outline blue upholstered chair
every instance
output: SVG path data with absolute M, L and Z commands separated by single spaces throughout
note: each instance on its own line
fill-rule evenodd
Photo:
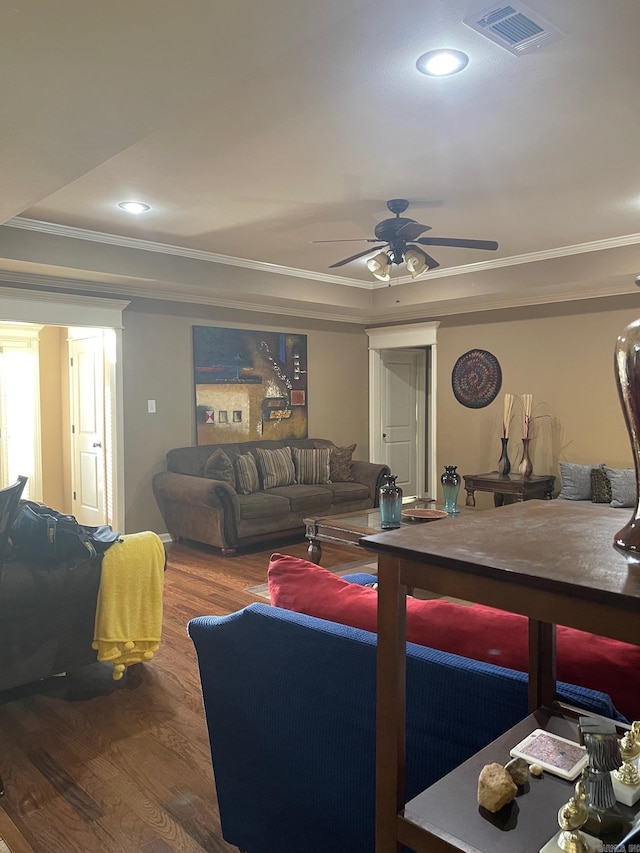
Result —
M 223 834 L 226 841 L 249 853 L 372 853 L 374 846 L 375 699 L 376 636 L 371 633 L 261 604 L 255 604 L 223 618 L 206 616 L 190 621 L 188 628 L 197 652 Z M 407 672 L 407 797 L 413 797 L 527 715 L 527 675 L 408 643 Z M 609 716 L 618 716 L 606 695 L 561 683 L 559 693 L 566 702 Z

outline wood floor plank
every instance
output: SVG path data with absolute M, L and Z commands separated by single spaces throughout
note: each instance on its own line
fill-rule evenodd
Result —
M 237 853 L 237 849 L 222 840 L 195 650 L 187 632 L 187 623 L 194 616 L 227 614 L 262 599 L 245 591 L 266 581 L 269 556 L 276 551 L 306 558 L 306 542 L 255 551 L 229 560 L 210 548 L 192 543 L 169 544 L 164 599 L 163 640 L 151 663 L 132 667 L 122 681 L 114 682 L 110 664 L 96 664 L 62 678 L 53 678 L 0 695 L 0 767 L 7 794 L 0 802 L 0 853 Z M 323 565 L 330 567 L 356 560 L 363 555 L 354 548 L 328 545 L 323 548 Z

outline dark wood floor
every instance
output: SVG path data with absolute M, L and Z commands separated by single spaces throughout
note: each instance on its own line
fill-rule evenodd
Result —
M 244 590 L 266 581 L 267 560 L 273 550 L 306 557 L 306 543 L 302 542 L 228 559 L 201 545 L 169 544 L 165 582 L 163 640 L 152 662 L 133 668 L 122 682 L 113 682 L 109 664 L 96 664 L 78 673 L 0 695 L 0 768 L 7 792 L 0 802 L 0 853 L 170 853 L 174 851 L 221 853 L 237 849 L 222 841 L 194 649 L 186 630 L 187 620 L 196 615 L 230 613 L 259 599 Z M 321 563 L 329 567 L 359 559 L 363 553 L 349 547 L 325 546 Z

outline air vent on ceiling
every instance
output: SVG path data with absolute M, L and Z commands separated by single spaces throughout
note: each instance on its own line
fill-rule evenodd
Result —
M 529 9 L 523 3 L 518 3 L 486 8 L 464 19 L 465 24 L 515 55 L 520 55 L 538 49 L 562 38 L 563 34 L 538 14 Z

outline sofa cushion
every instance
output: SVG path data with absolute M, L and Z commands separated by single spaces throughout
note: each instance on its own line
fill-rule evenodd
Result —
M 632 507 L 636 505 L 637 499 L 637 487 L 635 469 L 614 469 L 606 468 L 606 473 L 611 485 L 612 498 L 611 499 L 611 506 L 616 507 Z
M 251 453 L 239 454 L 236 458 L 235 462 L 236 470 L 237 490 L 244 495 L 259 491 L 260 486 L 257 468 L 255 459 Z
M 327 511 L 331 505 L 332 501 L 332 493 L 327 486 L 315 485 L 310 485 L 299 484 L 295 485 L 279 487 L 269 490 L 268 494 L 277 495 L 288 500 L 292 512 L 296 513 L 321 512 Z
M 339 504 L 365 500 L 369 499 L 369 488 L 365 484 L 354 482 L 340 482 L 332 483 L 326 487 L 329 488 L 333 494 L 333 503 Z
M 290 506 L 288 501 L 284 497 L 266 493 L 262 491 L 257 491 L 253 493 L 245 495 L 240 495 L 235 499 L 238 513 L 239 519 L 243 520 L 262 519 L 277 516 L 289 515 L 290 511 Z
M 256 454 L 262 480 L 262 486 L 265 490 L 280 486 L 286 486 L 296 483 L 295 469 L 290 447 L 286 446 L 281 448 L 269 450 L 257 447 Z
M 203 472 L 203 477 L 219 480 L 227 483 L 235 489 L 236 485 L 236 479 L 233 465 L 229 457 L 222 448 L 217 448 L 209 457 L 205 464 Z
M 424 600 L 408 597 L 407 602 L 407 640 L 447 652 L 521 671 L 528 670 L 528 621 L 526 617 L 477 604 L 466 606 L 439 599 Z M 276 553 L 271 556 L 268 572 L 269 589 L 272 605 L 375 632 L 377 623 L 377 593 L 374 589 L 353 584 L 306 560 Z M 640 647 L 563 626 L 557 626 L 557 676 L 559 680 L 602 691 L 610 695 L 617 708 L 630 719 L 640 719 Z
M 334 446 L 330 448 L 330 478 L 332 482 L 349 482 L 354 480 L 351 470 L 352 455 L 355 450 L 357 445 L 355 443 L 348 446 L 340 447 Z
M 329 463 L 330 455 L 330 448 L 317 448 L 305 449 L 294 447 L 292 451 L 295 468 L 297 484 L 325 484 L 331 482 L 329 475 L 330 471 Z
M 561 476 L 561 490 L 557 499 L 574 500 L 592 500 L 591 471 L 595 468 L 604 468 L 604 464 L 598 465 L 585 465 L 565 462 L 561 461 L 559 465 Z

